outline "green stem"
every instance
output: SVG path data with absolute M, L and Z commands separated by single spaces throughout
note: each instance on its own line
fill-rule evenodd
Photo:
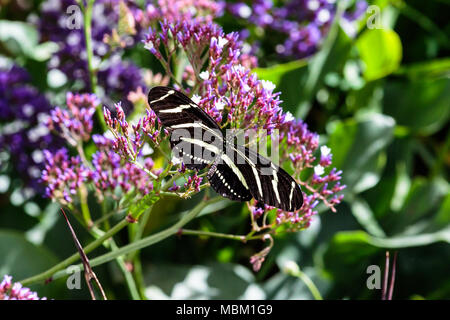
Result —
M 140 295 L 142 298 L 146 299 L 145 288 L 145 284 L 142 270 L 142 266 L 140 258 L 138 256 L 134 259 L 133 264 L 133 270 L 135 281 L 138 287 Z
M 222 238 L 236 240 L 244 242 L 248 240 L 252 240 L 261 239 L 263 236 L 260 235 L 247 237 L 248 236 L 242 235 L 238 235 L 228 234 L 213 232 L 194 230 L 186 229 L 181 229 L 180 232 L 181 235 L 187 235 L 204 236 Z
M 177 180 L 179 178 L 185 175 L 186 173 L 186 172 L 181 174 L 179 173 L 178 173 L 174 175 L 162 186 L 161 191 L 166 191 L 171 187 L 173 186 L 173 182 Z
M 165 192 L 161 191 L 157 194 L 163 197 L 169 197 L 176 198 L 180 199 L 181 197 L 175 193 L 173 192 Z
M 85 185 L 81 185 L 79 189 L 79 193 L 80 203 L 82 214 L 84 222 L 88 229 L 92 228 L 93 227 L 93 223 L 88 205 L 87 200 L 88 193 Z
M 151 214 L 153 206 L 150 206 L 143 214 L 141 219 L 140 220 L 135 233 L 132 238 L 133 242 L 137 241 L 141 239 L 145 229 L 145 227 Z M 133 261 L 134 259 L 137 255 L 137 251 L 133 251 L 135 252 L 131 252 L 127 257 L 128 262 L 129 261 Z
M 56 272 L 66 268 L 78 260 L 80 256 L 79 257 L 78 251 L 68 258 L 42 273 L 28 278 L 20 281 L 24 285 L 28 285 L 34 283 L 43 281 L 52 278 L 52 275 Z M 108 239 L 130 223 L 125 219 L 124 219 L 113 227 L 107 232 L 84 248 L 86 254 L 92 251 L 98 247 L 103 244 L 104 241 Z
M 141 298 L 140 294 L 138 290 L 132 274 L 128 269 L 125 260 L 123 256 L 120 256 L 116 258 L 119 267 L 123 273 L 129 290 L 132 298 L 134 300 L 140 300 Z M 118 248 L 115 242 L 111 240 L 111 244 L 112 252 L 114 252 L 119 249 Z
M 135 282 L 132 274 L 127 267 L 124 257 L 121 256 L 116 258 L 116 261 L 123 274 L 132 299 L 139 300 L 141 297 L 139 293 Z M 111 250 L 114 251 L 118 249 L 117 244 L 112 237 L 107 241 L 102 244 L 108 249 L 108 241 Z M 94 224 L 92 230 L 98 238 L 104 235 L 103 231 L 98 229 Z M 106 201 L 102 201 L 102 217 L 108 217 L 106 205 Z M 106 230 L 110 230 L 110 225 L 108 220 L 106 218 L 105 223 Z
M 119 214 L 118 213 L 114 211 L 111 212 L 106 214 L 104 214 L 99 218 L 93 222 L 93 227 L 99 227 L 100 224 L 104 222 L 105 226 L 105 230 L 109 230 L 110 228 L 109 222 L 108 219 L 115 215 Z M 103 200 L 102 205 L 103 207 L 103 203 L 106 203 Z
M 95 0 L 87 0 L 86 7 L 82 6 L 84 10 L 84 32 L 86 48 L 87 60 L 88 69 L 91 91 L 98 96 L 97 82 L 96 71 L 94 67 L 93 60 L 92 32 L 92 24 L 91 26 L 92 19 L 92 15 L 93 7 Z M 96 107 L 96 112 L 98 120 L 104 132 L 108 130 L 108 129 L 104 120 L 102 109 L 100 105 Z M 78 2 L 82 4 L 83 0 Z
M 108 253 L 91 260 L 91 268 L 110 261 L 118 257 L 151 245 L 161 241 L 177 233 L 179 229 L 196 217 L 207 205 L 220 201 L 222 197 L 217 197 L 206 201 L 202 201 L 181 219 L 175 224 L 167 229 L 160 232 L 124 246 L 113 252 Z M 48 270 L 35 276 L 20 281 L 22 284 L 27 285 L 51 278 L 56 279 L 60 278 L 66 275 L 65 269 L 79 258 L 78 252 L 67 259 Z M 106 233 L 105 235 L 89 245 L 84 249 L 86 253 L 90 252 L 108 238 L 116 233 L 128 224 L 127 220 L 123 220 Z M 80 264 L 77 266 L 81 269 L 84 267 Z
M 101 205 L 102 207 L 102 215 L 101 219 L 104 219 L 101 221 L 104 221 L 104 228 L 106 231 L 110 229 L 111 227 L 108 219 L 110 216 L 107 212 L 107 201 L 103 200 Z M 114 211 L 111 213 L 115 213 Z M 95 226 L 95 223 L 94 224 Z
M 132 263 L 133 267 L 133 271 L 132 272 L 134 276 L 132 280 L 136 280 L 132 283 L 136 283 L 139 289 L 138 294 L 142 297 L 146 298 L 144 289 L 145 287 L 142 271 L 142 267 L 140 259 L 139 251 L 130 252 L 125 259 L 130 263 Z M 130 225 L 131 229 L 132 227 L 131 232 L 136 231 L 132 234 L 130 234 L 130 240 L 134 242 L 141 239 L 148 221 L 150 217 L 152 211 L 153 205 L 152 205 L 142 214 L 142 218 L 139 221 L 138 225 L 134 224 Z
M 315 300 L 323 300 L 323 299 L 319 291 L 313 282 L 307 274 L 300 270 L 299 270 L 291 275 L 294 276 L 302 280 L 308 288 Z

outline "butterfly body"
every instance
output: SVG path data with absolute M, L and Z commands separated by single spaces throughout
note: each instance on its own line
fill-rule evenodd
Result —
M 294 211 L 300 209 L 303 203 L 303 197 L 300 187 L 287 172 L 253 150 L 225 139 L 219 126 L 208 114 L 184 94 L 172 88 L 159 86 L 151 89 L 148 96 L 149 106 L 153 109 L 163 125 L 171 132 L 171 146 L 174 157 L 185 163 L 187 169 L 200 170 L 210 166 L 207 176 L 211 186 L 216 192 L 225 197 L 237 201 L 247 201 L 254 198 L 260 202 L 287 211 Z

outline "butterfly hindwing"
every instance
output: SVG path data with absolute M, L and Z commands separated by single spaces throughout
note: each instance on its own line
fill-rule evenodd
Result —
M 223 196 L 232 200 L 239 201 L 248 201 L 252 199 L 252 196 L 248 188 L 240 181 L 238 177 L 233 171 L 231 167 L 222 163 L 213 165 L 211 169 L 208 174 L 208 179 L 212 188 L 219 194 Z
M 292 177 L 284 170 L 256 152 L 246 147 L 233 145 L 234 152 L 233 157 L 233 161 L 243 176 L 247 183 L 250 192 L 255 199 L 268 205 L 276 207 L 286 211 L 293 211 L 301 208 L 303 201 L 303 196 L 300 187 Z M 226 153 L 230 156 L 230 150 Z

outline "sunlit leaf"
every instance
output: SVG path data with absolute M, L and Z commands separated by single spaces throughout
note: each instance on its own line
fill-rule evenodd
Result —
M 375 80 L 386 76 L 395 71 L 399 67 L 402 57 L 402 45 L 399 36 L 394 30 L 384 29 L 368 29 L 357 39 L 356 43 L 361 59 L 364 64 L 363 74 L 366 80 Z

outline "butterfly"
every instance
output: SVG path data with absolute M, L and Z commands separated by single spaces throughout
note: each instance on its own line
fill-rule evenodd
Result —
M 173 156 L 183 162 L 188 169 L 199 171 L 209 166 L 207 177 L 212 188 L 222 196 L 235 201 L 248 201 L 254 198 L 259 202 L 287 211 L 294 211 L 300 209 L 303 203 L 303 196 L 300 187 L 292 177 L 284 170 L 272 162 L 251 149 L 224 138 L 221 129 L 214 119 L 210 116 L 187 96 L 176 89 L 164 86 L 158 86 L 149 90 L 148 101 L 150 107 L 156 114 L 160 121 L 172 135 L 170 140 Z

